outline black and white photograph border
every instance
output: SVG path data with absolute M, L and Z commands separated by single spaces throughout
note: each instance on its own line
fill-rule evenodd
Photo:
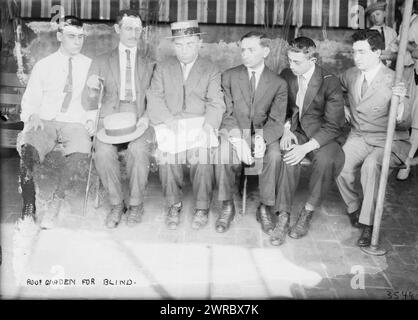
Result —
M 399 168 L 388 171 L 384 184 L 378 231 L 374 230 L 370 250 L 363 250 L 356 244 L 362 232 L 351 224 L 344 202 L 334 181 L 320 206 L 315 211 L 308 234 L 300 239 L 287 238 L 281 246 L 274 246 L 256 218 L 260 199 L 257 175 L 238 172 L 236 189 L 233 198 L 236 213 L 227 232 L 218 233 L 215 225 L 222 208 L 222 202 L 218 200 L 218 190 L 214 188 L 207 224 L 198 230 L 192 227 L 194 207 L 193 190 L 188 170 L 184 171 L 180 222 L 175 230 L 168 229 L 166 223 L 167 208 L 158 172 L 158 164 L 152 160 L 145 194 L 142 221 L 134 226 L 128 225 L 125 213 L 115 229 L 106 228 L 105 221 L 112 204 L 95 168 L 91 168 L 88 161 L 78 163 L 78 173 L 71 177 L 71 185 L 61 203 L 54 228 L 42 229 L 39 222 L 50 209 L 54 193 L 66 164 L 62 143 L 58 144 L 33 171 L 36 199 L 36 220 L 29 216 L 22 217 L 19 142 L 22 138 L 21 99 L 35 63 L 57 50 L 58 23 L 66 15 L 78 16 L 84 23 L 85 36 L 82 54 L 92 59 L 116 47 L 119 41 L 114 25 L 118 10 L 131 9 L 139 13 L 144 23 L 138 45 L 139 52 L 158 63 L 173 56 L 170 22 L 198 19 L 202 42 L 199 55 L 215 64 L 221 72 L 241 64 L 240 38 L 250 31 L 264 32 L 271 40 L 269 56 L 265 59 L 267 67 L 278 74 L 289 66 L 287 52 L 291 39 L 304 36 L 314 40 L 319 64 L 336 76 L 353 66 L 351 35 L 357 30 L 371 27 L 365 11 L 375 0 L 235 0 L 231 1 L 217 0 L 6 0 L 0 2 L 1 16 L 0 94 L 1 118 L 1 198 L 0 230 L 1 234 L 0 299 L 40 299 L 239 300 L 258 300 L 281 299 L 310 300 L 370 299 L 377 300 L 418 300 L 418 176 L 416 158 L 412 160 L 408 179 L 396 179 Z M 294 225 L 308 198 L 312 162 L 302 163 L 300 178 L 290 216 L 290 226 Z M 386 24 L 399 32 L 402 16 L 397 7 L 401 1 L 386 0 Z M 122 191 L 126 198 L 129 193 L 129 179 L 127 171 L 127 148 L 117 151 L 121 165 Z M 164 304 L 159 314 L 175 314 L 181 312 L 191 316 L 199 311 Z M 258 308 L 237 307 L 224 311 L 208 306 L 212 315 L 228 312 L 256 312 Z

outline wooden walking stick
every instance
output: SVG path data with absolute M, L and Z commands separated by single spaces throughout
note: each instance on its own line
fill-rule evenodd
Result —
M 361 250 L 366 253 L 373 255 L 382 255 L 386 254 L 386 250 L 383 248 L 379 248 L 379 236 L 381 220 L 383 212 L 384 201 L 386 190 L 389 168 L 391 153 L 393 136 L 395 131 L 397 111 L 399 102 L 399 96 L 392 95 L 388 122 L 387 135 L 384 151 L 379 187 L 375 211 L 373 229 L 371 244 L 369 247 L 362 247 Z M 400 42 L 396 67 L 395 80 L 395 85 L 402 81 L 405 54 L 407 46 L 407 41 L 411 14 L 412 10 L 413 0 L 405 0 L 405 7 L 403 15 L 403 26 L 400 37 Z
M 89 191 L 91 174 L 92 168 L 93 158 L 93 154 L 95 150 L 95 146 L 97 137 L 97 131 L 100 114 L 100 112 L 102 105 L 103 90 L 104 86 L 102 82 L 100 82 L 100 90 L 98 102 L 98 108 L 95 119 L 94 127 L 94 131 L 92 145 L 90 158 L 88 174 L 87 182 L 84 200 L 83 209 L 83 217 L 85 217 Z

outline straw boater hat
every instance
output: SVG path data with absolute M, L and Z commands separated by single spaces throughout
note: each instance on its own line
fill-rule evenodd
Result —
M 386 11 L 386 9 L 387 3 L 382 1 L 378 1 L 370 5 L 366 8 L 365 13 L 367 15 L 372 13 L 377 10 Z
M 171 23 L 171 28 L 172 36 L 167 38 L 175 38 L 188 36 L 206 34 L 201 32 L 197 20 L 188 20 L 186 21 L 182 21 Z
M 140 126 L 139 129 L 136 125 L 137 122 L 136 118 L 136 114 L 132 112 L 122 112 L 108 115 L 104 118 L 104 128 L 98 131 L 97 138 L 101 141 L 105 143 L 112 144 L 118 144 L 132 141 L 136 139 L 142 135 L 144 131 L 144 127 Z

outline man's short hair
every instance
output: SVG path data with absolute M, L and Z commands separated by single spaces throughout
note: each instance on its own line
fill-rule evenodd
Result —
M 116 20 L 116 24 L 120 24 L 121 20 L 122 22 L 123 17 L 127 16 L 132 17 L 136 17 L 140 19 L 142 24 L 144 23 L 138 11 L 130 9 L 123 9 L 125 10 L 120 10 L 117 15 Z
M 268 36 L 264 33 L 259 31 L 251 31 L 242 36 L 240 40 L 241 42 L 243 39 L 250 38 L 258 38 L 260 41 L 260 45 L 264 47 L 270 47 L 271 39 L 267 37 Z
M 315 42 L 310 38 L 301 36 L 296 38 L 289 43 L 289 47 L 288 51 L 295 52 L 303 52 L 307 57 L 309 59 L 318 57 L 318 55 Z
M 58 31 L 61 32 L 63 31 L 63 27 L 68 26 L 74 26 L 78 28 L 82 28 L 83 27 L 83 23 L 78 17 L 69 15 L 67 16 L 65 16 L 62 22 L 62 23 L 59 24 Z
M 375 30 L 367 29 L 363 30 L 363 29 L 355 32 L 352 36 L 353 42 L 362 41 L 366 40 L 369 44 L 371 48 L 372 51 L 380 50 L 384 50 L 385 48 L 385 44 L 382 36 L 379 31 Z

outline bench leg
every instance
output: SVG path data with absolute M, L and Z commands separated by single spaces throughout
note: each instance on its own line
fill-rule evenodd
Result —
M 246 208 L 246 204 L 247 188 L 247 176 L 245 175 L 243 186 L 242 199 L 242 214 L 245 215 Z
M 97 176 L 96 185 L 96 192 L 94 202 L 94 207 L 95 209 L 99 208 L 101 204 L 100 203 L 100 178 L 101 177 Z

